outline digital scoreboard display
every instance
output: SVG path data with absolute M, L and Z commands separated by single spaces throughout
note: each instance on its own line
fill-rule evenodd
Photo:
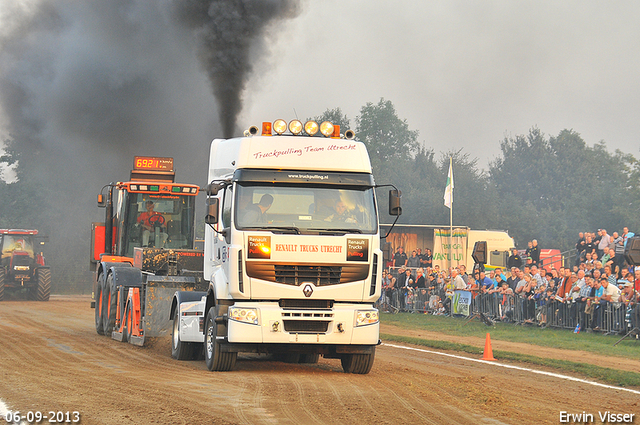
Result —
M 160 171 L 173 172 L 173 158 L 138 156 L 134 156 L 134 162 L 133 169 L 136 170 L 156 171 Z

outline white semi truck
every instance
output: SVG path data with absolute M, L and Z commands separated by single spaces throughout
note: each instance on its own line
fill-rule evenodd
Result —
M 364 144 L 354 140 L 352 130 L 341 136 L 339 127 L 327 122 L 321 124 L 277 121 L 246 130 L 244 137 L 212 141 L 210 153 L 204 255 L 204 275 L 209 284 L 207 292 L 176 292 L 170 315 L 173 319 L 172 354 L 177 359 L 190 359 L 202 349 L 208 369 L 216 371 L 227 371 L 233 369 L 239 352 L 270 353 L 288 362 L 315 363 L 320 357 L 340 359 L 344 372 L 366 374 L 371 370 L 379 337 L 379 316 L 374 304 L 381 292 L 382 257 L 375 187 L 369 157 Z M 402 214 L 398 189 L 389 191 L 389 214 L 397 216 Z M 315 135 L 319 128 L 324 136 Z

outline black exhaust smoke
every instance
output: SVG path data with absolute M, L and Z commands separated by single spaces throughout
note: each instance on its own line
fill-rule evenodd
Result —
M 298 0 L 216 0 L 212 1 L 189 0 L 176 2 L 175 6 L 180 22 L 192 30 L 198 41 L 199 57 L 209 77 L 215 97 L 218 101 L 219 117 L 225 138 L 232 137 L 236 129 L 237 118 L 242 109 L 242 95 L 255 64 L 266 50 L 265 37 L 265 30 L 269 25 L 297 16 L 300 8 Z

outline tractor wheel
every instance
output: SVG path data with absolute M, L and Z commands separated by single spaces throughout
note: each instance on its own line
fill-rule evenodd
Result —
M 193 345 L 190 343 L 184 342 L 180 340 L 179 331 L 180 327 L 179 306 L 177 306 L 173 319 L 172 334 L 172 344 L 171 351 L 172 357 L 178 360 L 191 360 L 193 355 Z
M 364 374 L 369 373 L 372 367 L 374 360 L 375 355 L 375 351 L 370 354 L 344 354 L 341 359 L 342 366 L 345 373 Z
M 220 352 L 220 344 L 217 339 L 217 336 L 222 325 L 217 324 L 215 320 L 217 316 L 216 308 L 215 306 L 210 308 L 206 316 L 205 329 L 205 348 L 204 346 L 205 361 L 207 366 L 210 371 L 228 371 L 234 368 L 237 357 L 237 352 Z
M 38 269 L 37 272 L 37 278 L 38 284 L 35 290 L 35 301 L 48 301 L 50 297 L 51 287 L 51 273 L 50 269 Z
M 6 275 L 5 270 L 3 267 L 0 267 L 0 300 L 1 302 L 4 298 L 5 286 L 5 279 Z
M 113 274 L 110 273 L 106 279 L 103 291 L 103 311 L 102 315 L 103 319 L 103 325 L 104 335 L 111 336 L 115 325 L 117 308 L 117 291 L 113 279 Z
M 103 320 L 102 313 L 104 304 L 103 300 L 104 284 L 104 274 L 100 274 L 97 281 L 95 293 L 95 309 L 94 313 L 95 317 L 95 326 L 96 330 L 99 335 L 104 335 Z

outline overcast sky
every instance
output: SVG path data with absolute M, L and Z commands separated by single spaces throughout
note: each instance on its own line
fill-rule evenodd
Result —
M 239 122 L 253 123 L 278 118 L 292 119 L 294 108 L 301 119 L 319 114 L 328 108 L 341 107 L 355 126 L 355 118 L 367 102 L 377 103 L 381 97 L 392 101 L 400 118 L 420 133 L 419 140 L 437 152 L 463 148 L 483 167 L 500 153 L 499 143 L 504 137 L 527 133 L 535 125 L 547 135 L 556 135 L 564 128 L 576 130 L 590 147 L 603 140 L 611 152 L 618 148 L 639 158 L 640 123 L 638 103 L 640 99 L 640 1 L 486 1 L 421 1 L 323 0 L 306 3 L 300 16 L 286 23 L 273 48 L 269 68 L 253 78 L 245 99 L 245 109 Z
M 500 153 L 499 142 L 506 136 L 525 134 L 535 125 L 547 135 L 556 135 L 565 127 L 579 132 L 590 147 L 603 140 L 611 152 L 618 148 L 640 158 L 638 106 L 640 99 L 640 1 L 534 0 L 530 1 L 302 0 L 298 16 L 271 24 L 266 42 L 254 48 L 253 57 L 258 61 L 249 79 L 238 124 L 243 129 L 266 120 L 306 118 L 340 106 L 355 126 L 355 118 L 367 102 L 377 103 L 381 98 L 392 101 L 401 119 L 406 119 L 411 130 L 419 130 L 419 140 L 437 153 L 461 149 L 477 159 L 483 168 Z M 193 36 L 175 25 L 170 0 L 147 1 L 133 0 L 71 2 L 62 0 L 0 0 L 0 35 L 9 35 L 10 44 L 0 45 L 3 88 L 26 87 L 28 96 L 18 99 L 1 92 L 0 133 L 5 136 L 14 130 L 18 118 L 27 126 L 32 119 L 44 144 L 56 144 L 74 152 L 91 143 L 95 148 L 119 143 L 128 169 L 132 154 L 181 155 L 171 151 L 179 139 L 182 147 L 194 147 L 184 157 L 198 157 L 198 169 L 204 165 L 205 151 L 211 139 L 222 136 L 210 83 L 198 60 Z M 42 4 L 53 6 L 61 18 L 40 24 L 29 9 L 45 9 Z M 132 146 L 146 138 L 143 148 Z M 12 8 L 17 4 L 32 5 L 26 8 Z

